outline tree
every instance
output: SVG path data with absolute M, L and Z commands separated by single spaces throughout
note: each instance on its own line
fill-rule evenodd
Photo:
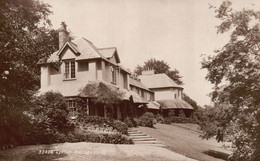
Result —
M 51 12 L 49 9 L 49 5 L 42 3 L 36 0 L 1 0 L 0 5 L 0 66 L 0 129 L 9 129 L 9 131 L 16 132 L 19 130 L 10 131 L 10 127 L 15 127 L 11 125 L 22 125 L 21 119 L 17 120 L 17 117 L 23 117 L 23 111 L 29 101 L 33 91 L 38 88 L 40 71 L 37 65 L 38 59 L 46 57 L 56 50 L 58 46 L 58 36 L 56 31 L 50 29 L 50 23 L 48 16 Z
M 260 90 L 260 22 L 260 12 L 248 9 L 244 9 L 240 11 L 233 10 L 231 7 L 232 3 L 229 1 L 225 1 L 215 10 L 217 14 L 216 17 L 222 21 L 217 28 L 217 33 L 230 33 L 230 41 L 221 49 L 215 51 L 215 55 L 207 58 L 202 62 L 202 68 L 208 69 L 208 73 L 206 79 L 216 85 L 212 94 L 212 99 L 215 103 L 214 108 L 220 110 L 215 116 L 216 123 L 223 133 L 230 131 L 229 135 L 234 138 L 233 143 L 235 149 L 232 155 L 232 159 L 237 160 L 254 160 L 260 153 Z M 205 135 L 212 136 L 217 135 L 216 129 L 214 130 L 207 130 Z M 231 130 L 229 129 L 229 125 L 236 127 Z
M 198 109 L 198 106 L 196 101 L 190 98 L 187 94 L 183 93 L 182 98 L 183 100 L 187 102 L 196 110 Z
M 167 75 L 179 85 L 182 85 L 183 83 L 181 79 L 182 78 L 179 74 L 179 71 L 177 69 L 171 70 L 171 69 L 167 62 L 165 62 L 162 60 L 157 60 L 153 58 L 152 58 L 145 62 L 144 61 L 144 65 L 142 66 L 139 65 L 136 67 L 134 72 L 138 75 L 141 75 L 143 70 L 153 69 L 155 72 L 155 74 L 161 73 L 165 73 Z

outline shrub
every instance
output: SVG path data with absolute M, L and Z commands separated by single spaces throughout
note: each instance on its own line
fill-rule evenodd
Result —
M 65 135 L 69 132 L 74 130 L 75 125 L 71 123 L 68 117 L 68 109 L 65 100 L 61 94 L 52 92 L 47 92 L 39 96 L 33 98 L 32 103 L 32 108 L 28 112 L 24 113 L 30 120 L 28 124 L 29 128 L 27 129 L 27 133 L 23 140 L 23 145 L 30 144 L 45 144 L 61 142 L 65 142 L 66 138 Z
M 123 121 L 129 126 L 127 127 L 137 127 L 139 124 L 139 120 L 136 118 L 125 117 L 127 118 Z
M 178 116 L 180 118 L 186 118 L 186 116 L 183 110 L 180 110 Z
M 103 136 L 101 140 L 101 143 L 105 143 L 118 144 L 133 144 L 133 141 L 132 140 L 127 138 L 126 136 L 118 134 L 103 134 Z
M 127 116 L 124 120 L 124 123 L 126 123 L 128 127 L 134 127 L 133 121 L 128 117 Z
M 103 117 L 97 116 L 86 116 L 79 118 L 79 119 L 78 121 L 82 123 L 88 124 L 99 125 L 103 125 L 110 122 L 109 120 Z
M 134 121 L 135 127 L 136 127 L 140 125 L 140 119 L 136 118 L 133 118 L 133 123 Z
M 159 123 L 164 123 L 164 121 L 163 117 L 159 114 L 157 114 L 156 117 L 156 121 Z
M 113 124 L 109 124 L 120 133 L 125 134 L 127 134 L 128 128 L 127 124 L 124 123 L 124 122 L 117 120 L 115 120 L 111 123 Z
M 154 125 L 157 124 L 157 121 L 154 117 L 153 122 Z
M 154 114 L 149 112 L 147 112 L 144 114 L 139 118 L 140 122 L 140 126 L 153 127 L 153 124 Z
M 100 127 L 109 126 L 116 130 L 118 132 L 123 134 L 127 134 L 128 127 L 126 123 L 123 122 L 118 120 L 108 119 L 103 117 L 97 116 L 85 116 L 80 118 L 79 118 L 78 122 L 80 123 L 87 124 L 96 125 Z
M 102 143 L 119 144 L 133 144 L 133 142 L 132 140 L 127 138 L 125 135 L 112 133 L 113 134 L 104 134 L 91 132 L 88 132 L 84 133 L 68 133 L 66 141 L 69 142 L 82 142 L 84 141 L 89 142 Z
M 175 110 L 174 109 L 170 109 L 168 113 L 168 116 L 171 117 L 175 117 L 176 115 L 175 114 Z
M 42 114 L 46 116 L 47 116 L 49 124 L 54 128 L 56 128 L 59 130 L 61 130 L 67 127 L 69 121 L 68 116 L 69 111 L 68 110 L 65 99 L 64 98 L 61 94 L 53 92 L 45 92 L 47 93 L 41 95 L 37 97 L 34 97 L 32 102 L 33 106 L 30 111 L 36 118 L 37 116 Z
M 172 118 L 171 117 L 168 117 L 164 118 L 164 123 L 167 124 L 171 124 L 172 122 Z

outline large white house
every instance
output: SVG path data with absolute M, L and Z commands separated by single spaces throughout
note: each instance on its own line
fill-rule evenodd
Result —
M 116 47 L 104 48 L 97 48 L 93 43 L 86 39 L 82 38 L 73 42 L 69 40 L 69 34 L 64 23 L 62 23 L 59 32 L 59 50 L 55 52 L 47 59 L 39 61 L 39 64 L 41 68 L 41 87 L 39 91 L 41 93 L 49 91 L 59 92 L 66 98 L 71 115 L 75 115 L 77 111 L 75 107 L 75 98 L 80 97 L 85 97 L 90 100 L 88 93 L 84 93 L 84 89 L 86 86 L 91 84 L 98 88 L 102 84 L 119 91 L 124 94 L 121 105 L 114 108 L 115 114 L 115 118 L 119 119 L 122 118 L 122 114 L 127 107 L 127 101 L 132 100 L 136 106 L 147 104 L 149 101 L 137 93 L 131 91 L 129 82 L 130 72 L 120 65 L 120 59 Z M 89 115 L 94 115 L 105 116 L 104 107 L 97 107 L 97 105 L 91 104 L 88 105 L 89 111 Z M 153 97 L 153 92 L 148 89 L 146 89 L 145 93 L 149 93 L 151 96 L 150 101 Z
M 76 103 L 76 98 L 80 97 L 86 99 L 87 103 L 88 115 L 107 116 L 104 108 L 106 107 L 92 103 L 93 96 L 89 94 L 91 90 L 96 91 L 104 86 L 118 92 L 123 93 L 121 105 L 114 105 L 114 118 L 119 119 L 124 119 L 130 104 L 135 106 L 136 112 L 142 113 L 148 110 L 157 114 L 161 108 L 166 109 L 193 109 L 187 102 L 182 101 L 182 92 L 183 88 L 179 86 L 165 74 L 154 74 L 153 71 L 144 71 L 142 75 L 139 78 L 131 74 L 129 70 L 125 69 L 121 64 L 119 55 L 116 47 L 102 48 L 98 48 L 90 41 L 84 38 L 74 41 L 70 41 L 68 32 L 65 23 L 62 23 L 59 32 L 59 50 L 53 53 L 49 58 L 41 60 L 38 63 L 41 69 L 41 87 L 39 91 L 40 94 L 48 91 L 59 92 L 65 97 L 70 111 L 71 116 L 76 116 L 77 112 Z M 91 86 L 94 89 L 86 90 L 86 88 Z

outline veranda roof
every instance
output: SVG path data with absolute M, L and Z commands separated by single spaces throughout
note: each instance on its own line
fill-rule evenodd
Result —
M 84 82 L 79 82 L 75 83 L 74 81 L 65 81 L 62 83 L 48 86 L 47 88 L 41 88 L 39 91 L 38 95 L 39 95 L 48 91 L 58 92 L 62 94 L 65 97 L 78 97 L 76 96 L 85 97 L 97 97 L 100 93 L 101 95 L 103 90 L 109 90 L 117 92 L 121 95 L 121 99 L 124 100 L 130 100 L 131 95 L 132 96 L 134 103 L 141 103 L 145 104 L 149 102 L 147 101 L 141 97 L 136 93 L 135 92 L 120 88 L 115 85 L 108 83 L 104 81 L 89 81 L 88 83 Z
M 160 104 L 156 101 L 151 101 L 147 104 L 147 108 L 150 109 L 154 109 L 159 110 L 160 108 Z
M 157 102 L 161 105 L 162 109 L 187 109 L 194 110 L 192 106 L 188 103 L 187 102 L 180 99 L 171 99 L 169 100 L 157 100 Z

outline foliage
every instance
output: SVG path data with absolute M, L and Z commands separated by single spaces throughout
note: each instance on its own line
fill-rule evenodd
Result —
M 109 126 L 116 130 L 118 130 L 116 131 L 123 134 L 127 134 L 128 126 L 124 122 L 117 120 L 110 119 L 98 116 L 87 116 L 86 114 L 86 116 L 78 118 L 78 122 L 82 124 L 91 124 L 99 126 L 105 126 L 103 125 Z
M 165 117 L 164 119 L 164 123 L 167 124 L 171 124 L 172 122 L 172 117 Z
M 183 110 L 179 110 L 179 112 L 178 117 L 181 118 L 186 118 L 186 116 Z
M 134 125 L 132 121 L 129 117 L 127 117 L 124 119 L 124 123 L 129 127 L 134 127 Z
M 176 116 L 175 111 L 174 109 L 170 109 L 168 113 L 168 116 L 171 117 L 175 117 Z
M 154 118 L 154 114 L 150 112 L 147 112 L 143 114 L 139 119 L 140 123 L 139 122 L 140 126 L 153 127 L 154 127 L 153 121 L 155 117 Z
M 142 66 L 139 65 L 136 67 L 134 72 L 138 75 L 141 75 L 143 70 L 153 69 L 155 72 L 155 74 L 161 73 L 165 73 L 167 75 L 178 84 L 180 85 L 184 83 L 182 82 L 181 78 L 183 78 L 179 75 L 179 71 L 177 69 L 171 70 L 171 69 L 167 62 L 166 62 L 162 60 L 157 60 L 153 58 L 152 58 L 145 62 L 144 61 L 144 65 Z
M 58 48 L 58 36 L 57 32 L 49 29 L 50 23 L 48 16 L 51 13 L 48 5 L 35 0 L 4 0 L 0 2 L 0 54 L 1 52 L 0 62 L 0 129 L 6 131 L 6 135 L 11 138 L 10 142 L 15 142 L 20 143 L 23 137 L 26 133 L 28 118 L 23 113 L 27 106 L 31 96 L 34 93 L 30 92 L 38 88 L 40 71 L 37 65 L 38 60 L 49 55 Z
M 123 94 L 119 89 L 109 84 L 103 83 L 104 82 L 99 82 L 97 86 L 97 84 L 89 84 L 83 89 L 83 93 L 87 93 L 88 97 L 92 98 L 93 103 L 97 104 L 102 105 L 105 107 L 105 111 L 107 115 L 107 117 L 112 119 L 114 114 L 114 110 L 113 106 L 118 105 L 122 102 Z
M 222 133 L 227 133 L 231 130 L 229 134 L 234 138 L 233 145 L 235 148 L 231 158 L 234 160 L 253 160 L 260 152 L 260 110 L 259 106 L 260 102 L 260 72 L 260 26 L 259 22 L 260 18 L 260 12 L 248 9 L 244 9 L 240 11 L 236 11 L 231 8 L 231 1 L 224 1 L 220 7 L 216 8 L 217 18 L 221 20 L 221 24 L 217 28 L 217 33 L 230 33 L 230 41 L 221 49 L 215 51 L 216 55 L 209 57 L 202 62 L 202 67 L 208 70 L 207 80 L 216 85 L 212 94 L 212 99 L 215 103 L 214 108 L 218 113 L 214 115 L 210 114 L 214 119 L 214 125 L 210 123 L 204 125 L 205 137 L 217 135 L 218 133 L 218 128 L 221 128 Z M 227 127 L 231 124 L 237 128 L 231 129 Z M 215 128 L 211 128 L 210 126 L 214 126 Z
M 30 118 L 30 128 L 27 133 L 29 138 L 25 144 L 29 144 L 50 143 L 63 142 L 64 140 L 64 135 L 74 129 L 74 126 L 70 121 L 68 117 L 68 109 L 66 105 L 66 102 L 64 98 L 61 94 L 52 92 L 47 92 L 39 96 L 35 96 L 32 101 L 32 106 L 30 110 L 27 114 Z
M 114 128 L 118 131 L 118 132 L 123 134 L 127 134 L 128 128 L 127 124 L 126 124 L 123 122 L 118 120 L 114 120 L 112 124 L 109 124 Z
M 76 134 L 71 133 L 68 135 L 66 141 L 69 142 L 84 142 L 82 141 L 89 142 L 103 143 L 118 144 L 133 144 L 133 142 L 132 140 L 127 138 L 125 135 L 117 134 L 111 133 L 113 134 L 105 134 L 89 132 L 85 132 L 87 133 L 82 134 L 84 133 L 78 134 L 80 133 L 74 133 Z
M 195 110 L 199 109 L 198 108 L 197 102 L 190 98 L 187 94 L 183 93 L 182 98 L 182 99 L 190 104 L 194 109 Z
M 124 123 L 126 123 L 128 127 L 137 127 L 139 124 L 139 120 L 137 118 L 133 118 L 127 117 L 124 119 Z
M 68 114 L 69 112 L 66 103 L 65 99 L 60 93 L 48 92 L 47 92 L 43 94 L 34 98 L 32 102 L 33 106 L 30 111 L 34 117 L 42 116 L 46 117 L 46 122 L 47 120 L 49 125 L 59 130 L 65 129 L 69 121 Z
M 158 115 L 157 113 L 155 117 L 156 121 L 156 122 L 160 123 L 164 123 L 164 119 L 162 115 L 158 113 Z

